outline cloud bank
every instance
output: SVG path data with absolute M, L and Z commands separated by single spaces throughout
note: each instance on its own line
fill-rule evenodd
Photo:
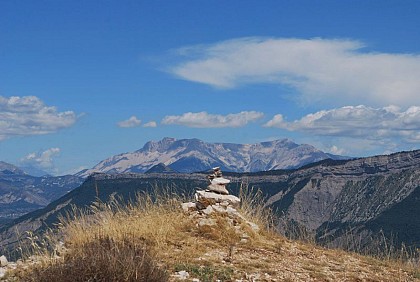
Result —
M 0 96 L 0 140 L 4 140 L 12 137 L 21 136 L 38 135 L 52 133 L 64 128 L 72 126 L 77 120 L 76 114 L 72 111 L 58 112 L 56 108 L 51 106 L 47 106 L 38 98 L 34 96 L 17 97 L 15 96 L 7 98 L 7 97 Z
M 178 116 L 174 115 L 164 117 L 161 123 L 164 124 L 169 125 L 173 124 L 197 128 L 211 128 L 234 127 L 242 127 L 250 123 L 262 118 L 264 114 L 260 112 L 252 111 L 243 111 L 239 113 L 224 115 L 210 114 L 206 112 L 199 112 L 195 113 L 189 112 Z
M 281 114 L 276 115 L 264 125 L 267 127 L 274 127 L 286 129 L 292 131 L 299 131 L 311 134 L 330 136 L 350 137 L 372 139 L 378 139 L 398 137 L 407 142 L 416 143 L 420 142 L 420 107 L 413 106 L 404 111 L 395 106 L 376 108 L 361 105 L 359 106 L 349 106 L 328 110 L 321 111 L 304 116 L 300 120 L 296 120 L 291 122 L 285 121 Z
M 352 40 L 302 39 L 255 38 L 241 38 L 209 45 L 200 45 L 179 49 L 177 54 L 184 60 L 168 70 L 183 79 L 213 86 L 219 88 L 234 88 L 245 84 L 256 83 L 268 83 L 281 84 L 298 90 L 301 99 L 307 102 L 320 101 L 337 106 L 352 104 L 359 104 L 361 100 L 366 104 L 378 106 L 395 105 L 403 106 L 418 105 L 420 101 L 420 56 L 412 54 L 397 54 L 363 51 L 364 46 L 361 42 Z
M 141 120 L 140 120 L 135 116 L 134 115 L 129 118 L 129 119 L 119 122 L 118 121 L 118 126 L 123 128 L 127 128 L 136 127 L 140 125 L 141 124 Z

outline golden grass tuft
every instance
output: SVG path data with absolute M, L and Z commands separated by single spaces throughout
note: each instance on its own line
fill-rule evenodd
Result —
M 272 230 L 275 225 L 275 217 L 272 209 L 265 205 L 267 198 L 263 195 L 262 191 L 254 187 L 249 187 L 249 185 L 242 183 L 240 187 L 239 193 L 239 197 L 241 200 L 241 202 L 239 210 L 247 219 L 261 227 L 264 231 Z
M 39 282 L 60 281 L 65 282 L 76 281 L 134 281 L 155 282 L 166 281 L 168 278 L 168 273 L 162 267 L 157 264 L 146 243 L 136 238 L 127 238 L 116 240 L 110 237 L 104 236 L 83 244 L 77 248 L 72 248 L 61 258 L 53 259 L 47 262 L 34 264 L 28 271 L 23 271 L 17 274 L 19 281 L 35 281 Z

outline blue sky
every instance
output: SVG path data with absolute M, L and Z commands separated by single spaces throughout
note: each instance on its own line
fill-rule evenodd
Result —
M 90 167 L 112 155 L 139 149 L 149 140 L 159 140 L 164 137 L 197 138 L 210 142 L 251 143 L 288 137 L 298 143 L 309 143 L 324 151 L 354 156 L 365 156 L 420 148 L 420 1 L 98 1 L 0 1 L 0 160 L 23 166 L 35 166 L 57 175 Z

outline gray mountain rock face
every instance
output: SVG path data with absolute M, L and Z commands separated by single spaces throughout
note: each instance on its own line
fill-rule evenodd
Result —
M 77 176 L 86 177 L 95 172 L 108 173 L 128 173 L 130 172 L 141 173 L 145 172 L 157 164 L 161 163 L 179 172 L 186 173 L 204 171 L 216 166 L 221 167 L 224 171 L 241 172 L 250 172 L 263 171 L 277 169 L 285 169 L 296 168 L 311 163 L 329 158 L 337 159 L 343 157 L 327 154 L 309 145 L 299 145 L 287 139 L 278 140 L 253 144 L 207 143 L 197 139 L 185 139 L 177 140 L 173 138 L 165 138 L 160 141 L 151 141 L 145 144 L 143 148 L 135 152 L 116 155 L 101 162 L 91 169 L 78 173 Z
M 328 241 L 331 245 L 338 244 L 345 232 L 352 232 L 356 235 L 364 232 L 366 236 L 378 231 L 389 232 L 387 235 L 396 237 L 400 241 L 404 241 L 410 244 L 420 245 L 420 197 L 420 150 L 400 153 L 385 156 L 379 156 L 347 161 L 343 164 L 337 165 L 319 165 L 296 171 L 288 176 L 286 188 L 268 199 L 268 203 L 279 208 L 279 212 L 285 222 L 292 222 L 317 235 L 320 240 Z M 279 228 L 288 229 L 284 225 Z

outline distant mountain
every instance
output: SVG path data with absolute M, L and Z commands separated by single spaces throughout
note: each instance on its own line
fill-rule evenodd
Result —
M 0 176 L 3 175 L 8 175 L 12 174 L 17 175 L 24 175 L 25 173 L 23 170 L 11 164 L 1 161 L 0 162 Z
M 41 169 L 31 166 L 20 166 L 20 169 L 24 171 L 25 173 L 30 175 L 33 176 L 39 177 L 44 176 L 52 176 L 49 173 Z
M 32 211 L 44 207 L 52 201 L 62 196 L 73 189 L 77 187 L 82 183 L 82 179 L 78 177 L 69 175 L 68 176 L 52 177 L 51 176 L 37 177 L 29 175 L 22 170 L 13 165 L 0 161 L 0 221 L 7 219 L 13 219 Z
M 18 167 L 14 165 L 1 161 L 0 162 L 0 175 L 3 174 L 13 174 L 17 175 L 18 174 L 23 175 L 38 176 L 36 177 L 45 176 L 50 176 L 48 172 L 42 170 L 31 166 L 24 166 Z
M 109 173 L 143 173 L 159 163 L 162 163 L 178 172 L 187 173 L 207 170 L 216 166 L 220 166 L 224 171 L 241 172 L 249 172 L 264 171 L 276 169 L 286 169 L 297 168 L 307 164 L 330 158 L 337 159 L 341 159 L 345 157 L 327 154 L 310 145 L 299 145 L 288 139 L 278 140 L 253 144 L 207 143 L 198 139 L 183 139 L 179 140 L 172 138 L 165 138 L 160 141 L 151 141 L 145 144 L 143 148 L 131 153 L 126 153 L 114 156 L 102 161 L 93 168 L 79 172 L 76 176 L 86 177 L 94 172 Z

